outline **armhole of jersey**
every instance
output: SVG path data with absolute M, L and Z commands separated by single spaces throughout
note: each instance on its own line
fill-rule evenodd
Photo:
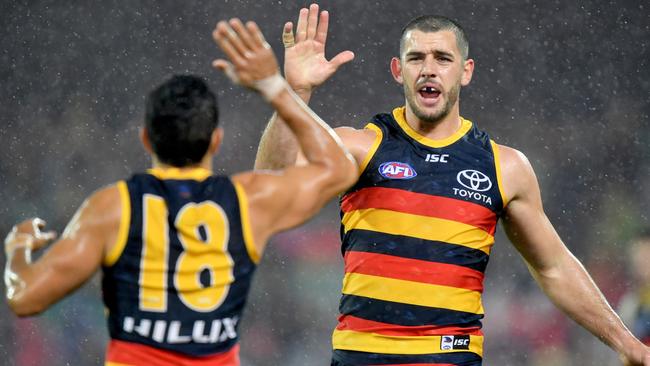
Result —
M 503 209 L 508 205 L 508 200 L 503 189 L 501 170 L 500 156 L 499 151 L 498 145 L 492 140 L 490 140 L 493 152 L 495 164 L 495 168 L 498 186 L 502 201 Z
M 260 256 L 256 248 L 250 223 L 248 199 L 245 191 L 239 183 L 233 182 L 238 199 L 240 210 L 240 218 L 245 246 L 252 261 L 257 264 L 260 260 Z
M 130 197 L 127 185 L 125 181 L 119 181 L 116 185 L 119 192 L 121 208 L 121 217 L 116 241 L 110 251 L 105 257 L 103 262 L 104 266 L 109 267 L 116 263 L 121 255 L 126 245 L 128 238 L 128 234 L 130 225 L 131 213 Z
M 369 123 L 363 128 L 368 129 L 375 131 L 376 135 L 375 141 L 374 141 L 360 166 L 359 167 L 359 175 L 361 175 L 365 170 L 370 161 L 376 152 L 383 138 L 383 134 L 381 129 L 373 123 Z

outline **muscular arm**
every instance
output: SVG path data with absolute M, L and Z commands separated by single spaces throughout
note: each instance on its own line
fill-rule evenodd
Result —
M 261 137 L 256 155 L 254 168 L 257 170 L 263 170 L 268 169 L 273 170 L 282 169 L 286 167 L 295 165 L 299 151 L 299 146 L 298 142 L 290 129 L 283 120 L 274 113 L 268 123 Z
M 525 156 L 516 150 L 500 146 L 503 179 L 506 196 L 510 198 L 504 219 L 504 226 L 506 233 L 516 248 L 524 258 L 532 275 L 546 294 L 561 310 L 620 354 L 637 361 L 636 366 L 647 351 L 641 343 L 633 337 L 610 306 L 583 266 L 570 252 L 558 235 L 544 212 L 538 183 L 531 166 Z
M 285 121 L 297 138 L 307 163 L 299 166 L 290 166 L 282 170 L 270 172 L 259 171 L 242 173 L 232 178 L 240 182 L 249 196 L 249 207 L 254 237 L 260 253 L 269 236 L 277 232 L 300 224 L 316 214 L 325 203 L 355 182 L 357 175 L 357 165 L 344 147 L 339 137 L 291 92 L 287 90 L 270 102 Z
M 231 19 L 229 23 L 220 22 L 214 33 L 215 40 L 233 63 L 222 60 L 215 61 L 215 66 L 223 70 L 234 80 L 262 93 L 292 131 L 304 152 L 307 164 L 299 167 L 293 166 L 277 172 L 248 172 L 239 174 L 233 177 L 234 181 L 242 186 L 248 197 L 248 209 L 250 213 L 253 238 L 260 253 L 268 237 L 274 233 L 301 223 L 313 215 L 333 196 L 350 186 L 356 180 L 357 166 L 353 158 L 347 151 L 334 131 L 316 115 L 288 87 L 278 72 L 276 58 L 255 23 L 249 21 L 245 26 L 237 19 Z
M 111 186 L 95 193 L 83 204 L 67 226 L 61 237 L 35 262 L 31 262 L 31 249 L 38 249 L 45 245 L 55 235 L 41 234 L 33 220 L 28 220 L 16 225 L 5 241 L 5 248 L 7 252 L 7 260 L 5 271 L 6 298 L 11 309 L 19 316 L 33 315 L 41 312 L 79 287 L 92 276 L 101 264 L 108 243 L 114 242 L 119 228 L 121 210 L 119 194 L 115 186 Z

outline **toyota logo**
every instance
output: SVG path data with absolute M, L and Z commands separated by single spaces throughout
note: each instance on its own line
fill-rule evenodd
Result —
M 476 170 L 462 170 L 457 175 L 457 181 L 464 187 L 476 191 L 482 192 L 487 191 L 492 187 L 492 183 L 488 176 L 481 172 Z

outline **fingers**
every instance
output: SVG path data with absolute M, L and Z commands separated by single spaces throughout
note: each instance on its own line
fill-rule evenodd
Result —
M 234 18 L 229 21 L 229 24 L 235 32 L 238 37 L 236 38 L 241 45 L 245 52 L 246 50 L 254 48 L 256 43 L 252 36 L 247 29 L 245 29 L 243 24 L 238 18 Z
M 266 41 L 263 35 L 263 34 L 255 22 L 252 21 L 248 21 L 246 25 L 247 28 L 251 35 L 255 46 L 259 47 L 270 48 L 270 46 Z
M 36 244 L 45 243 L 56 238 L 56 232 L 52 231 L 43 232 L 42 229 L 45 228 L 46 222 L 40 218 L 36 218 L 32 220 L 32 226 L 33 234 Z
M 319 8 L 318 4 L 311 4 L 309 8 L 302 8 L 300 11 L 296 31 L 296 42 L 301 42 L 301 41 L 314 39 L 323 43 L 325 43 L 328 27 L 329 15 L 327 11 L 319 12 Z M 285 32 L 287 31 L 285 23 Z
M 229 79 L 235 83 L 256 89 L 254 83 L 277 72 L 277 60 L 256 23 L 249 20 L 245 25 L 238 19 L 234 18 L 228 22 L 220 21 L 213 32 L 214 39 L 224 52 L 230 62 L 225 59 L 217 59 L 212 62 L 212 66 L 224 72 Z
M 315 40 L 325 45 L 327 37 L 329 20 L 329 13 L 326 11 L 322 11 L 320 14 L 320 19 L 318 23 L 318 26 L 315 38 Z
M 239 65 L 249 56 L 250 52 L 260 48 L 267 48 L 269 47 L 256 23 L 251 21 L 247 22 L 246 27 L 238 18 L 233 18 L 227 24 L 224 20 L 218 23 L 216 28 L 213 32 L 213 38 L 219 45 L 234 64 Z
M 300 42 L 305 40 L 306 38 L 307 40 L 307 34 L 308 16 L 309 10 L 303 7 L 300 11 L 297 25 L 296 34 L 296 42 Z
M 311 4 L 309 8 L 308 16 L 307 33 L 307 39 L 315 39 L 318 24 L 319 8 L 318 4 Z
M 221 59 L 217 59 L 212 62 L 212 66 L 222 71 L 233 83 L 238 84 L 239 84 L 240 80 L 236 73 L 234 69 L 234 66 L 229 62 L 225 60 Z
M 12 253 L 15 249 L 20 248 L 38 249 L 44 246 L 48 242 L 56 238 L 57 236 L 56 232 L 52 231 L 43 232 L 42 230 L 46 225 L 45 221 L 39 218 L 33 218 L 24 221 L 14 227 L 5 240 L 5 253 Z
M 351 51 L 343 51 L 330 60 L 330 62 L 334 67 L 336 69 L 342 65 L 349 62 L 353 60 L 355 56 L 353 52 Z
M 213 32 L 213 38 L 215 41 L 227 56 L 234 64 L 239 65 L 243 64 L 244 60 L 241 53 L 232 43 L 231 38 L 237 38 L 236 35 L 230 34 L 234 32 L 225 21 L 220 21 Z
M 285 48 L 289 48 L 295 45 L 295 41 L 293 31 L 293 24 L 290 22 L 288 22 L 284 25 L 282 37 L 283 44 Z

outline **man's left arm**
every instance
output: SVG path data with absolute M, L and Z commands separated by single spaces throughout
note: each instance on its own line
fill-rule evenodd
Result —
M 650 350 L 635 338 L 618 317 L 583 266 L 564 244 L 545 214 L 543 208 L 539 186 L 531 165 L 523 154 L 511 148 L 499 146 L 503 180 L 503 188 L 509 200 L 503 220 L 505 231 L 512 243 L 524 258 L 532 275 L 552 302 L 573 319 L 616 351 L 627 365 L 639 365 L 650 366 Z
M 121 206 L 119 192 L 115 185 L 97 192 L 84 202 L 70 222 L 61 236 L 38 260 L 32 262 L 31 258 L 32 252 L 43 247 L 57 236 L 52 232 L 41 232 L 45 224 L 41 219 L 30 219 L 17 224 L 7 236 L 5 240 L 5 252 L 7 260 L 4 273 L 7 300 L 10 307 L 18 316 L 27 316 L 40 313 L 79 287 L 92 276 L 101 265 L 106 249 L 106 243 L 114 243 L 120 224 Z

